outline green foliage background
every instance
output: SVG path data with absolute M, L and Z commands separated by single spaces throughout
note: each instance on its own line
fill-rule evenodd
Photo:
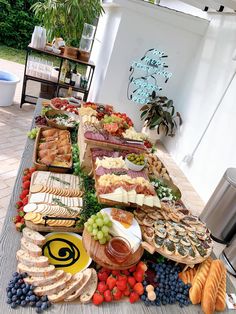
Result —
M 22 49 L 26 48 L 30 42 L 32 33 L 35 25 L 38 25 L 38 21 L 30 8 L 37 0 L 0 0 L 0 43 L 7 45 L 7 46 Z

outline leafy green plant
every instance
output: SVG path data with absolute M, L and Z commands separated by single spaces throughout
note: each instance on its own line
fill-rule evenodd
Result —
M 182 120 L 181 116 L 179 112 L 175 112 L 175 108 L 173 104 L 173 101 L 164 96 L 159 96 L 153 95 L 149 102 L 140 109 L 141 113 L 141 119 L 145 121 L 145 126 L 149 127 L 149 129 L 157 129 L 157 133 L 159 134 L 161 130 L 161 126 L 165 131 L 165 135 L 173 137 L 175 133 L 177 126 L 182 124 Z M 178 119 L 178 124 L 177 122 Z
M 51 40 L 55 37 L 61 37 L 65 40 L 67 45 L 78 46 L 82 34 L 84 23 L 93 24 L 96 19 L 104 12 L 100 2 L 100 0 L 46 0 L 37 2 L 31 7 L 36 16 L 47 30 L 48 39 Z

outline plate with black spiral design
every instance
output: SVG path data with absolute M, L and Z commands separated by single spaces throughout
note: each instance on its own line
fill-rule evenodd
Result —
M 43 255 L 49 257 L 49 264 L 55 265 L 56 269 L 61 269 L 69 273 L 74 274 L 85 269 L 89 266 L 92 261 L 90 257 L 87 253 L 83 245 L 81 236 L 75 233 L 63 232 L 53 232 L 46 235 L 47 240 L 42 249 Z

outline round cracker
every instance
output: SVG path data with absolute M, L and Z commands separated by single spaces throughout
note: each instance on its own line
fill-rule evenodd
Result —
M 28 203 L 30 204 L 25 205 L 23 210 L 25 211 L 23 212 L 29 213 L 30 212 L 34 212 L 37 208 L 37 204 L 33 203 Z
M 30 213 L 26 213 L 26 216 L 25 214 L 24 218 L 26 221 L 31 221 L 31 220 L 36 218 L 37 217 L 37 213 L 33 212 L 28 212 Z
M 32 185 L 30 188 L 30 192 L 32 193 L 36 193 L 41 192 L 44 187 L 42 184 L 34 184 L 36 185 Z

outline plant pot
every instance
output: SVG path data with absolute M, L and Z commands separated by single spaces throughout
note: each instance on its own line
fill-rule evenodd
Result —
M 161 126 L 159 129 L 159 135 L 157 132 L 157 127 L 153 129 L 151 129 L 145 125 L 147 124 L 145 122 L 144 125 L 142 129 L 142 133 L 144 133 L 148 138 L 151 143 L 154 144 L 159 140 L 162 140 L 165 135 L 165 129 Z
M 78 48 L 67 46 L 65 46 L 64 52 L 64 56 L 67 56 L 72 58 L 77 59 L 78 52 Z

